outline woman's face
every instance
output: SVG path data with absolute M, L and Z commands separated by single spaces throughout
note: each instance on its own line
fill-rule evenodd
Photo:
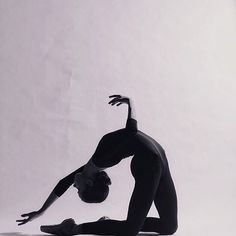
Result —
M 88 185 L 89 186 L 93 186 L 94 182 L 94 176 L 88 176 L 86 175 L 82 172 L 83 173 L 79 173 L 75 175 L 74 184 L 73 186 L 78 189 L 78 194 L 81 195 L 82 195 L 82 194 Z

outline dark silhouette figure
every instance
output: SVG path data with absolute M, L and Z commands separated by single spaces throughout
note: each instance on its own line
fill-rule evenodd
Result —
M 135 180 L 135 186 L 130 200 L 128 212 L 126 220 L 121 221 L 103 218 L 98 221 L 76 225 L 73 219 L 66 219 L 61 224 L 55 225 L 41 226 L 41 231 L 52 234 L 63 235 L 89 234 L 104 235 L 129 236 L 133 236 L 137 235 L 139 231 L 146 232 L 155 232 L 164 235 L 172 234 L 176 232 L 177 228 L 177 200 L 175 188 L 171 176 L 165 152 L 159 143 L 149 136 L 137 129 L 137 122 L 134 116 L 133 105 L 129 98 L 119 95 L 112 95 L 109 104 L 114 105 L 128 104 L 128 117 L 125 128 L 104 135 L 100 141 L 92 157 L 87 164 L 81 167 L 64 178 L 60 180 L 40 210 L 22 215 L 22 217 L 29 217 L 18 221 L 19 225 L 24 224 L 40 215 L 60 196 L 73 184 L 78 190 L 78 193 L 81 199 L 86 202 L 101 202 L 105 200 L 108 194 L 111 182 L 104 169 L 108 168 L 117 164 L 123 159 L 132 155 L 131 168 L 131 172 Z M 146 217 L 151 206 L 153 201 L 161 218 Z

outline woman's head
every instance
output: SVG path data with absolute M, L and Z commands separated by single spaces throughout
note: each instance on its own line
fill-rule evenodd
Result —
M 107 198 L 109 191 L 109 185 L 111 184 L 111 180 L 110 179 L 105 171 L 101 171 L 96 173 L 92 176 L 89 177 L 80 173 L 75 176 L 75 181 L 74 185 L 78 190 L 78 194 L 81 199 L 85 202 L 90 203 L 98 203 L 102 202 Z

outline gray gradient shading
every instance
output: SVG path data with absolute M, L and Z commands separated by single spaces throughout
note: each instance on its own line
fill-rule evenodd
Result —
M 176 185 L 179 201 L 179 228 L 176 235 L 235 235 L 236 204 L 235 199 L 236 194 L 235 183 L 236 176 L 235 167 L 236 162 L 235 129 L 236 112 L 235 108 L 236 74 L 235 58 L 236 52 L 236 40 L 235 1 L 229 0 L 155 1 L 129 0 L 99 1 L 91 0 L 65 1 L 59 0 L 37 1 L 0 0 L 0 135 L 0 231 L 17 235 L 40 235 L 39 227 L 43 224 L 54 224 L 72 216 L 79 223 L 95 220 L 105 215 L 115 219 L 125 219 L 129 199 L 134 183 L 129 170 L 129 158 L 108 171 L 112 180 L 111 192 L 106 202 L 96 205 L 89 205 L 81 202 L 72 188 L 61 198 L 41 217 L 19 228 L 15 222 L 23 213 L 38 209 L 59 179 L 63 177 L 87 161 L 93 153 L 97 143 L 104 133 L 124 127 L 126 115 L 126 107 L 110 108 L 107 104 L 109 94 L 118 93 L 131 96 L 135 102 L 139 128 L 159 141 L 165 148 Z M 152 208 L 148 214 L 155 217 L 158 213 Z

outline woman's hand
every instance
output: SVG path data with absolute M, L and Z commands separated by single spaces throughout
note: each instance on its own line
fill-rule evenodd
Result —
M 119 95 L 113 95 L 109 96 L 109 98 L 114 98 L 107 104 L 113 105 L 111 106 L 115 105 L 118 106 L 122 104 L 128 104 L 129 106 L 130 102 L 130 99 L 127 97 Z
M 128 119 L 132 118 L 135 119 L 135 114 L 133 106 L 133 103 L 131 99 L 127 97 L 119 95 L 112 95 L 108 97 L 113 99 L 107 104 L 109 104 L 113 106 L 113 105 L 120 106 L 122 104 L 128 104 Z
M 23 214 L 22 213 L 21 217 L 29 217 L 24 219 L 18 220 L 15 221 L 20 223 L 17 225 L 22 225 L 39 217 L 42 213 L 39 211 L 34 211 L 29 213 Z

